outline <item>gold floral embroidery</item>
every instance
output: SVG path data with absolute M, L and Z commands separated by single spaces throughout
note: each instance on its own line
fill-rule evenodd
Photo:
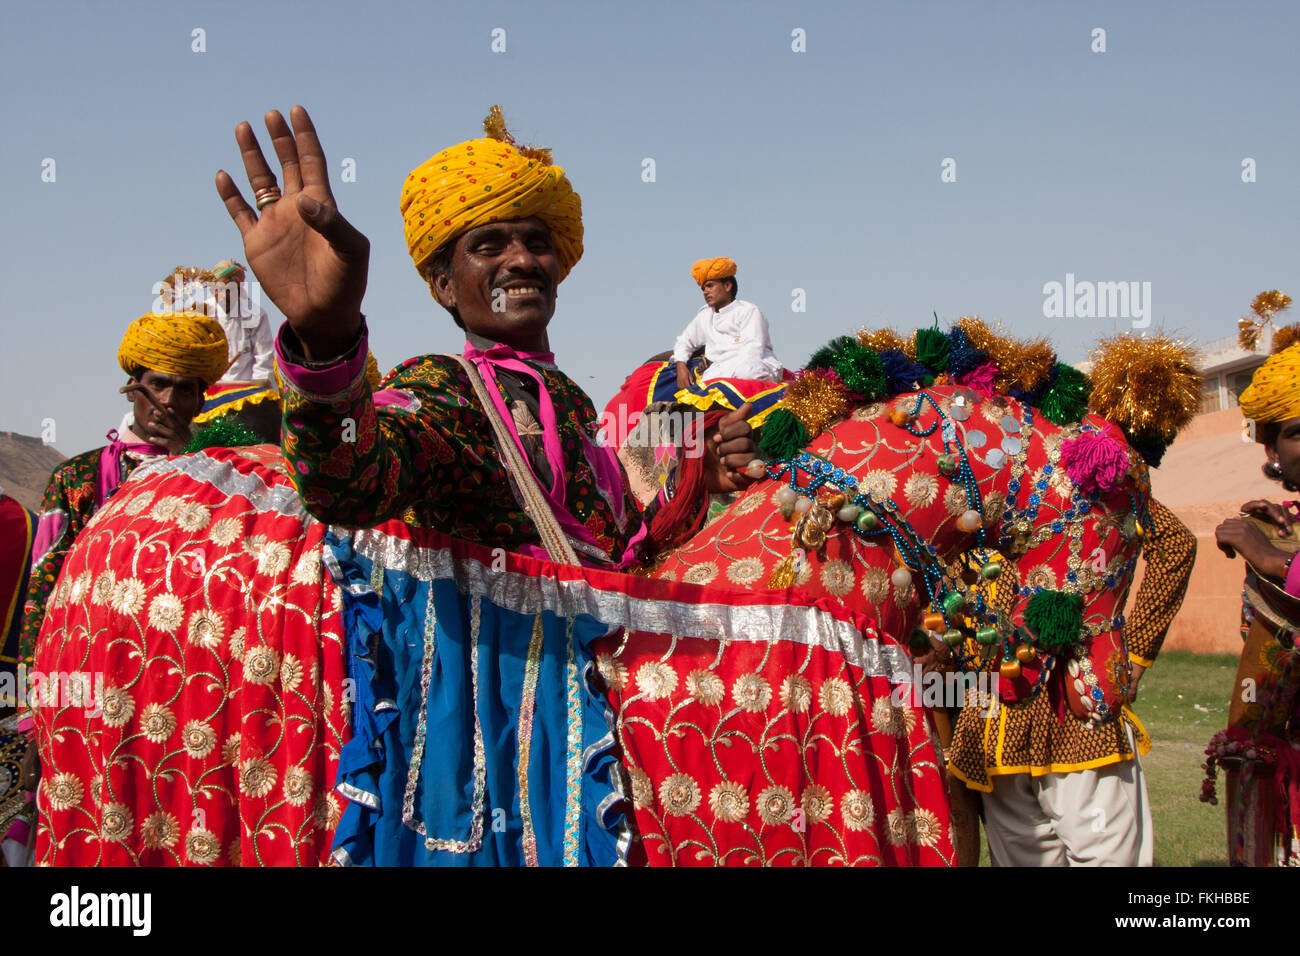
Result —
M 915 726 L 916 718 L 914 710 L 908 707 L 896 707 L 889 697 L 881 697 L 872 702 L 872 725 L 877 732 L 903 737 L 907 736 Z
M 269 685 L 273 683 L 278 673 L 280 664 L 278 655 L 273 649 L 265 645 L 260 645 L 247 650 L 243 661 L 244 673 L 244 679 L 254 684 Z
M 821 578 L 823 585 L 828 593 L 837 597 L 842 597 L 851 591 L 854 583 L 854 572 L 848 563 L 834 558 L 822 566 Z
M 147 704 L 139 718 L 141 729 L 147 739 L 157 744 L 165 743 L 175 731 L 177 724 L 176 716 L 165 706 L 155 703 Z
M 219 520 L 212 526 L 208 536 L 211 541 L 221 547 L 228 547 L 239 539 L 243 531 L 243 522 L 234 518 L 224 518 Z
M 275 769 L 268 761 L 262 758 L 248 758 L 241 763 L 239 769 L 239 784 L 242 791 L 249 796 L 256 798 L 264 797 L 271 792 L 275 785 L 277 777 Z
M 859 487 L 868 492 L 876 501 L 882 501 L 891 497 L 897 488 L 897 479 L 893 473 L 882 469 L 868 471 L 859 481 Z
M 607 653 L 599 653 L 596 658 L 597 669 L 611 691 L 621 691 L 626 684 L 627 668 L 623 662 L 617 660 Z
M 281 661 L 279 675 L 282 688 L 285 692 L 291 692 L 297 688 L 303 677 L 303 668 L 301 662 L 292 653 L 285 653 Z
M 909 503 L 917 507 L 928 507 L 936 500 L 939 492 L 939 482 L 934 476 L 923 472 L 916 472 L 907 479 L 904 486 L 904 495 Z
M 292 766 L 286 770 L 282 786 L 285 798 L 288 803 L 295 806 L 304 806 L 311 799 L 313 788 L 313 781 L 311 773 L 301 766 Z
M 188 631 L 189 640 L 196 645 L 208 650 L 214 650 L 219 645 L 224 628 L 222 619 L 217 612 L 209 609 L 199 609 L 192 613 L 189 620 Z
M 669 665 L 656 661 L 651 661 L 642 665 L 638 670 L 636 676 L 637 686 L 642 694 L 649 700 L 654 700 L 668 697 L 676 688 L 678 680 L 675 670 Z
M 801 795 L 801 806 L 807 824 L 814 824 L 826 821 L 830 816 L 833 810 L 833 800 L 830 792 L 826 787 L 816 784 L 811 784 L 806 787 Z
M 645 771 L 637 767 L 629 767 L 629 773 L 632 797 L 636 807 L 648 810 L 653 809 L 654 799 L 654 791 L 651 779 Z
M 938 843 L 942 837 L 942 828 L 939 818 L 929 810 L 922 808 L 913 812 L 910 823 L 909 834 L 918 845 L 930 847 Z
M 841 814 L 846 828 L 855 831 L 867 830 L 873 826 L 875 810 L 869 793 L 857 789 L 847 791 L 841 799 Z
M 108 842 L 121 842 L 129 837 L 134 826 L 133 816 L 130 810 L 123 804 L 111 802 L 104 804 L 100 816 L 100 832 L 101 838 Z
M 783 824 L 790 820 L 794 807 L 794 799 L 790 789 L 780 785 L 772 785 L 760 792 L 757 797 L 756 806 L 761 820 L 767 825 L 778 825 Z
M 698 785 L 689 774 L 679 772 L 670 775 L 664 779 L 659 788 L 659 798 L 668 815 L 683 816 L 694 812 L 701 801 L 701 795 Z
M 104 691 L 101 706 L 103 722 L 109 727 L 118 728 L 126 725 L 134 714 L 135 703 L 130 693 L 119 687 L 106 687 Z
M 1025 585 L 1031 588 L 1040 587 L 1047 589 L 1057 589 L 1056 573 L 1048 564 L 1039 564 L 1029 571 L 1024 580 Z
M 756 673 L 744 674 L 737 679 L 732 692 L 733 700 L 736 706 L 751 712 L 760 712 L 766 709 L 771 699 L 771 688 L 767 681 Z
M 726 576 L 734 583 L 744 586 L 750 585 L 761 578 L 764 573 L 764 566 L 762 560 L 756 557 L 750 557 L 741 559 L 730 564 L 727 569 Z
M 188 503 L 178 513 L 175 520 L 178 526 L 184 531 L 193 533 L 202 529 L 208 525 L 211 519 L 211 511 L 203 505 L 196 503 Z
M 181 623 L 183 612 L 181 601 L 173 593 L 165 592 L 156 596 L 150 604 L 149 613 L 149 624 L 158 630 L 168 633 L 174 633 Z
M 149 815 L 141 826 L 141 839 L 145 846 L 151 849 L 168 849 L 174 846 L 179 838 L 179 825 L 175 817 L 169 813 L 160 811 Z
M 51 808 L 56 811 L 64 811 L 80 804 L 84 795 L 82 782 L 73 773 L 58 773 L 51 778 L 48 785 L 48 797 Z
M 951 483 L 944 492 L 943 501 L 945 509 L 952 515 L 960 515 L 971 508 L 968 495 L 964 486 L 959 483 Z
M 127 578 L 118 582 L 114 586 L 110 603 L 113 609 L 124 615 L 131 616 L 138 614 L 144 604 L 145 590 L 143 583 L 133 578 Z
M 900 807 L 890 811 L 887 817 L 887 823 L 888 837 L 891 844 L 901 846 L 914 841 L 912 837 L 913 831 L 911 825 L 912 821 L 909 814 Z
M 715 817 L 721 822 L 734 823 L 743 821 L 748 814 L 749 804 L 748 795 L 744 787 L 737 783 L 725 781 L 715 785 L 709 796 L 709 805 Z
M 112 571 L 106 570 L 99 574 L 95 581 L 92 591 L 91 598 L 93 604 L 102 606 L 110 602 L 115 586 L 115 578 Z
M 839 678 L 829 678 L 823 682 L 820 692 L 820 701 L 822 709 L 832 716 L 843 716 L 849 712 L 853 702 L 853 696 L 851 687 L 847 682 Z
M 780 699 L 783 705 L 793 713 L 803 713 L 807 711 L 811 703 L 812 697 L 812 685 L 808 679 L 800 675 L 789 675 L 783 680 L 780 690 Z
M 861 578 L 861 591 L 869 604 L 883 604 L 890 594 L 890 580 L 889 575 L 884 569 L 877 567 L 869 567 L 862 571 Z
M 718 675 L 706 670 L 697 669 L 690 672 L 687 677 L 686 687 L 689 694 L 700 703 L 711 706 L 720 704 L 725 697 L 725 685 L 723 681 Z
M 220 857 L 220 842 L 212 832 L 205 829 L 193 829 L 186 835 L 186 858 L 193 864 L 202 865 L 212 863 Z
M 718 566 L 713 561 L 706 561 L 694 565 L 685 572 L 682 579 L 684 583 L 701 584 L 711 583 L 718 575 Z
M 187 754 L 196 759 L 201 759 L 209 755 L 216 746 L 217 738 L 215 730 L 206 722 L 199 720 L 192 720 L 187 722 L 182 731 L 182 742 Z

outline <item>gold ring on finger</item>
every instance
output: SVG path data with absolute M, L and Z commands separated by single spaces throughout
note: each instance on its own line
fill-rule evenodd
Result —
M 259 211 L 265 207 L 279 200 L 282 195 L 281 191 L 278 186 L 268 186 L 258 190 L 254 193 L 256 206 Z

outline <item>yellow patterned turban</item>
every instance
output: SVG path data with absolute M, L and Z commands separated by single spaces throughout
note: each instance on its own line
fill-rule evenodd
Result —
M 561 268 L 561 281 L 583 255 L 583 229 L 580 197 L 571 186 L 562 167 L 551 164 L 548 150 L 521 150 L 507 140 L 488 138 L 467 141 L 445 149 L 411 172 L 404 185 L 400 204 L 408 249 L 417 269 L 421 271 L 439 248 L 468 231 L 491 222 L 538 217 L 549 227 Z M 499 122 L 500 135 L 508 137 L 498 109 L 492 112 Z
M 1239 403 L 1243 415 L 1259 423 L 1274 423 L 1300 416 L 1300 344 L 1296 344 L 1272 355 L 1253 374 L 1250 386 L 1240 395 Z
M 135 320 L 127 329 L 118 352 L 119 365 L 130 376 L 137 367 L 173 375 L 199 378 L 208 388 L 222 377 L 229 365 L 227 340 L 220 324 L 215 320 L 201 313 L 181 312 L 160 314 L 149 313 Z
M 735 276 L 737 272 L 737 265 L 732 259 L 725 257 L 702 259 L 694 263 L 691 268 L 691 275 L 698 285 L 702 287 L 707 281 L 714 279 L 721 279 Z

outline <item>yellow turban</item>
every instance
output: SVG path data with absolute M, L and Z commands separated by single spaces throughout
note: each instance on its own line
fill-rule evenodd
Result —
M 199 378 L 207 388 L 219 380 L 229 366 L 227 339 L 219 323 L 205 314 L 180 312 L 160 314 L 149 313 L 135 320 L 127 329 L 118 352 L 118 362 L 127 375 L 133 375 L 137 367 L 173 375 Z
M 538 217 L 549 227 L 561 268 L 561 281 L 583 255 L 581 201 L 562 169 L 539 156 L 528 158 L 511 144 L 495 139 L 476 139 L 444 149 L 409 174 L 403 188 L 400 207 L 404 219 L 407 247 L 418 270 L 422 268 L 439 248 L 470 230 L 494 221 Z
M 698 285 L 702 287 L 707 281 L 714 279 L 721 279 L 735 276 L 737 272 L 737 265 L 732 259 L 725 257 L 702 259 L 694 263 L 691 268 L 691 275 Z
M 1253 374 L 1250 386 L 1240 394 L 1239 403 L 1243 415 L 1259 423 L 1274 423 L 1300 416 L 1300 344 L 1296 344 L 1272 355 Z

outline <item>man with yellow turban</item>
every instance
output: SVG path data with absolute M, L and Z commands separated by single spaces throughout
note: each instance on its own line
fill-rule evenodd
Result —
M 410 544 L 396 528 L 429 529 L 490 548 L 563 564 L 621 568 L 639 560 L 648 546 L 648 518 L 629 491 L 614 451 L 597 440 L 598 420 L 589 396 L 556 366 L 547 335 L 559 285 L 583 255 L 582 201 L 548 151 L 518 147 L 495 107 L 484 125 L 487 135 L 440 151 L 408 175 L 399 198 L 408 251 L 434 298 L 467 334 L 463 356 L 424 355 L 397 367 L 377 395 L 364 375 L 368 335 L 362 311 L 370 244 L 337 211 L 320 142 L 305 110 L 294 106 L 289 123 L 275 110 L 265 120 L 282 169 L 283 192 L 247 123 L 235 129 L 257 210 L 245 202 L 228 173 L 218 172 L 217 189 L 243 236 L 248 265 L 287 320 L 275 343 L 284 399 L 283 451 L 305 508 L 321 520 L 361 532 L 336 530 L 334 574 L 346 575 L 367 542 L 381 539 L 402 550 Z M 377 577 L 378 564 L 344 586 L 350 600 L 382 578 L 379 600 L 358 611 L 356 624 L 388 651 L 351 659 L 363 674 L 377 673 L 376 702 L 355 708 L 354 743 L 341 759 L 339 790 L 351 800 L 335 845 L 341 862 L 448 865 L 560 862 L 558 844 L 528 837 L 546 830 L 527 794 L 527 751 L 565 755 L 577 739 L 554 730 L 542 701 L 565 698 L 546 682 L 565 672 L 565 661 L 539 630 L 521 647 L 493 643 L 488 670 L 475 670 L 481 641 L 502 619 L 475 606 L 471 625 L 446 612 L 430 621 L 423 691 L 417 654 L 415 693 L 428 701 L 419 726 L 438 727 L 411 758 L 416 715 L 381 706 L 388 688 L 408 679 L 410 599 L 390 592 L 404 565 Z M 734 490 L 747 482 L 738 472 L 755 454 L 748 427 L 737 413 L 707 435 L 705 482 L 714 491 Z M 520 695 L 481 716 L 478 701 L 521 683 L 535 694 L 537 710 L 518 710 Z M 402 761 L 423 759 L 422 787 L 444 787 L 442 796 L 385 789 L 408 776 Z M 438 753 L 466 738 L 476 741 L 465 762 L 439 763 Z M 506 820 L 485 829 L 482 805 L 485 785 Z M 493 768 L 517 765 L 520 790 L 511 792 L 513 770 L 502 780 Z M 473 698 L 464 698 L 465 672 L 474 674 Z M 480 728 L 503 714 L 509 729 Z M 569 654 L 576 674 L 590 664 Z M 471 627 L 449 639 L 443 628 Z M 353 650 L 366 641 L 349 634 Z
M 132 427 L 108 432 L 109 444 L 68 459 L 53 472 L 43 498 L 32 550 L 32 568 L 27 590 L 20 656 L 29 662 L 45 613 L 46 602 L 56 583 L 68 548 L 93 515 L 137 467 L 156 458 L 181 452 L 190 440 L 190 422 L 202 406 L 204 390 L 219 379 L 228 365 L 227 342 L 219 324 L 204 314 L 182 313 L 147 314 L 129 324 L 118 351 L 119 366 L 130 378 L 122 390 L 133 405 Z
M 1229 705 L 1227 727 L 1210 742 L 1209 776 L 1201 799 L 1214 800 L 1214 765 L 1220 765 L 1228 778 L 1224 789 L 1230 864 L 1251 866 L 1292 865 L 1300 855 L 1300 821 L 1295 812 L 1300 803 L 1300 783 L 1281 760 L 1299 744 L 1300 699 L 1291 665 L 1294 644 L 1300 633 L 1300 559 L 1295 502 L 1273 503 L 1258 498 L 1242 504 L 1239 515 L 1225 520 L 1215 530 L 1217 546 L 1230 557 L 1242 556 L 1247 566 L 1243 594 L 1243 649 Z M 1254 422 L 1255 439 L 1265 448 L 1264 474 L 1293 493 L 1300 489 L 1300 343 L 1281 347 L 1258 368 L 1238 400 L 1243 415 Z M 1292 326 L 1275 335 L 1275 345 L 1296 340 Z
M 773 352 L 767 321 L 760 310 L 752 303 L 738 299 L 737 265 L 731 258 L 720 257 L 696 261 L 691 268 L 691 276 L 701 288 L 706 305 L 696 315 L 675 343 L 671 361 L 676 363 L 679 389 L 691 384 L 690 359 L 702 347 L 708 364 L 699 380 L 703 382 L 725 379 L 777 382 L 782 380 L 782 365 Z

